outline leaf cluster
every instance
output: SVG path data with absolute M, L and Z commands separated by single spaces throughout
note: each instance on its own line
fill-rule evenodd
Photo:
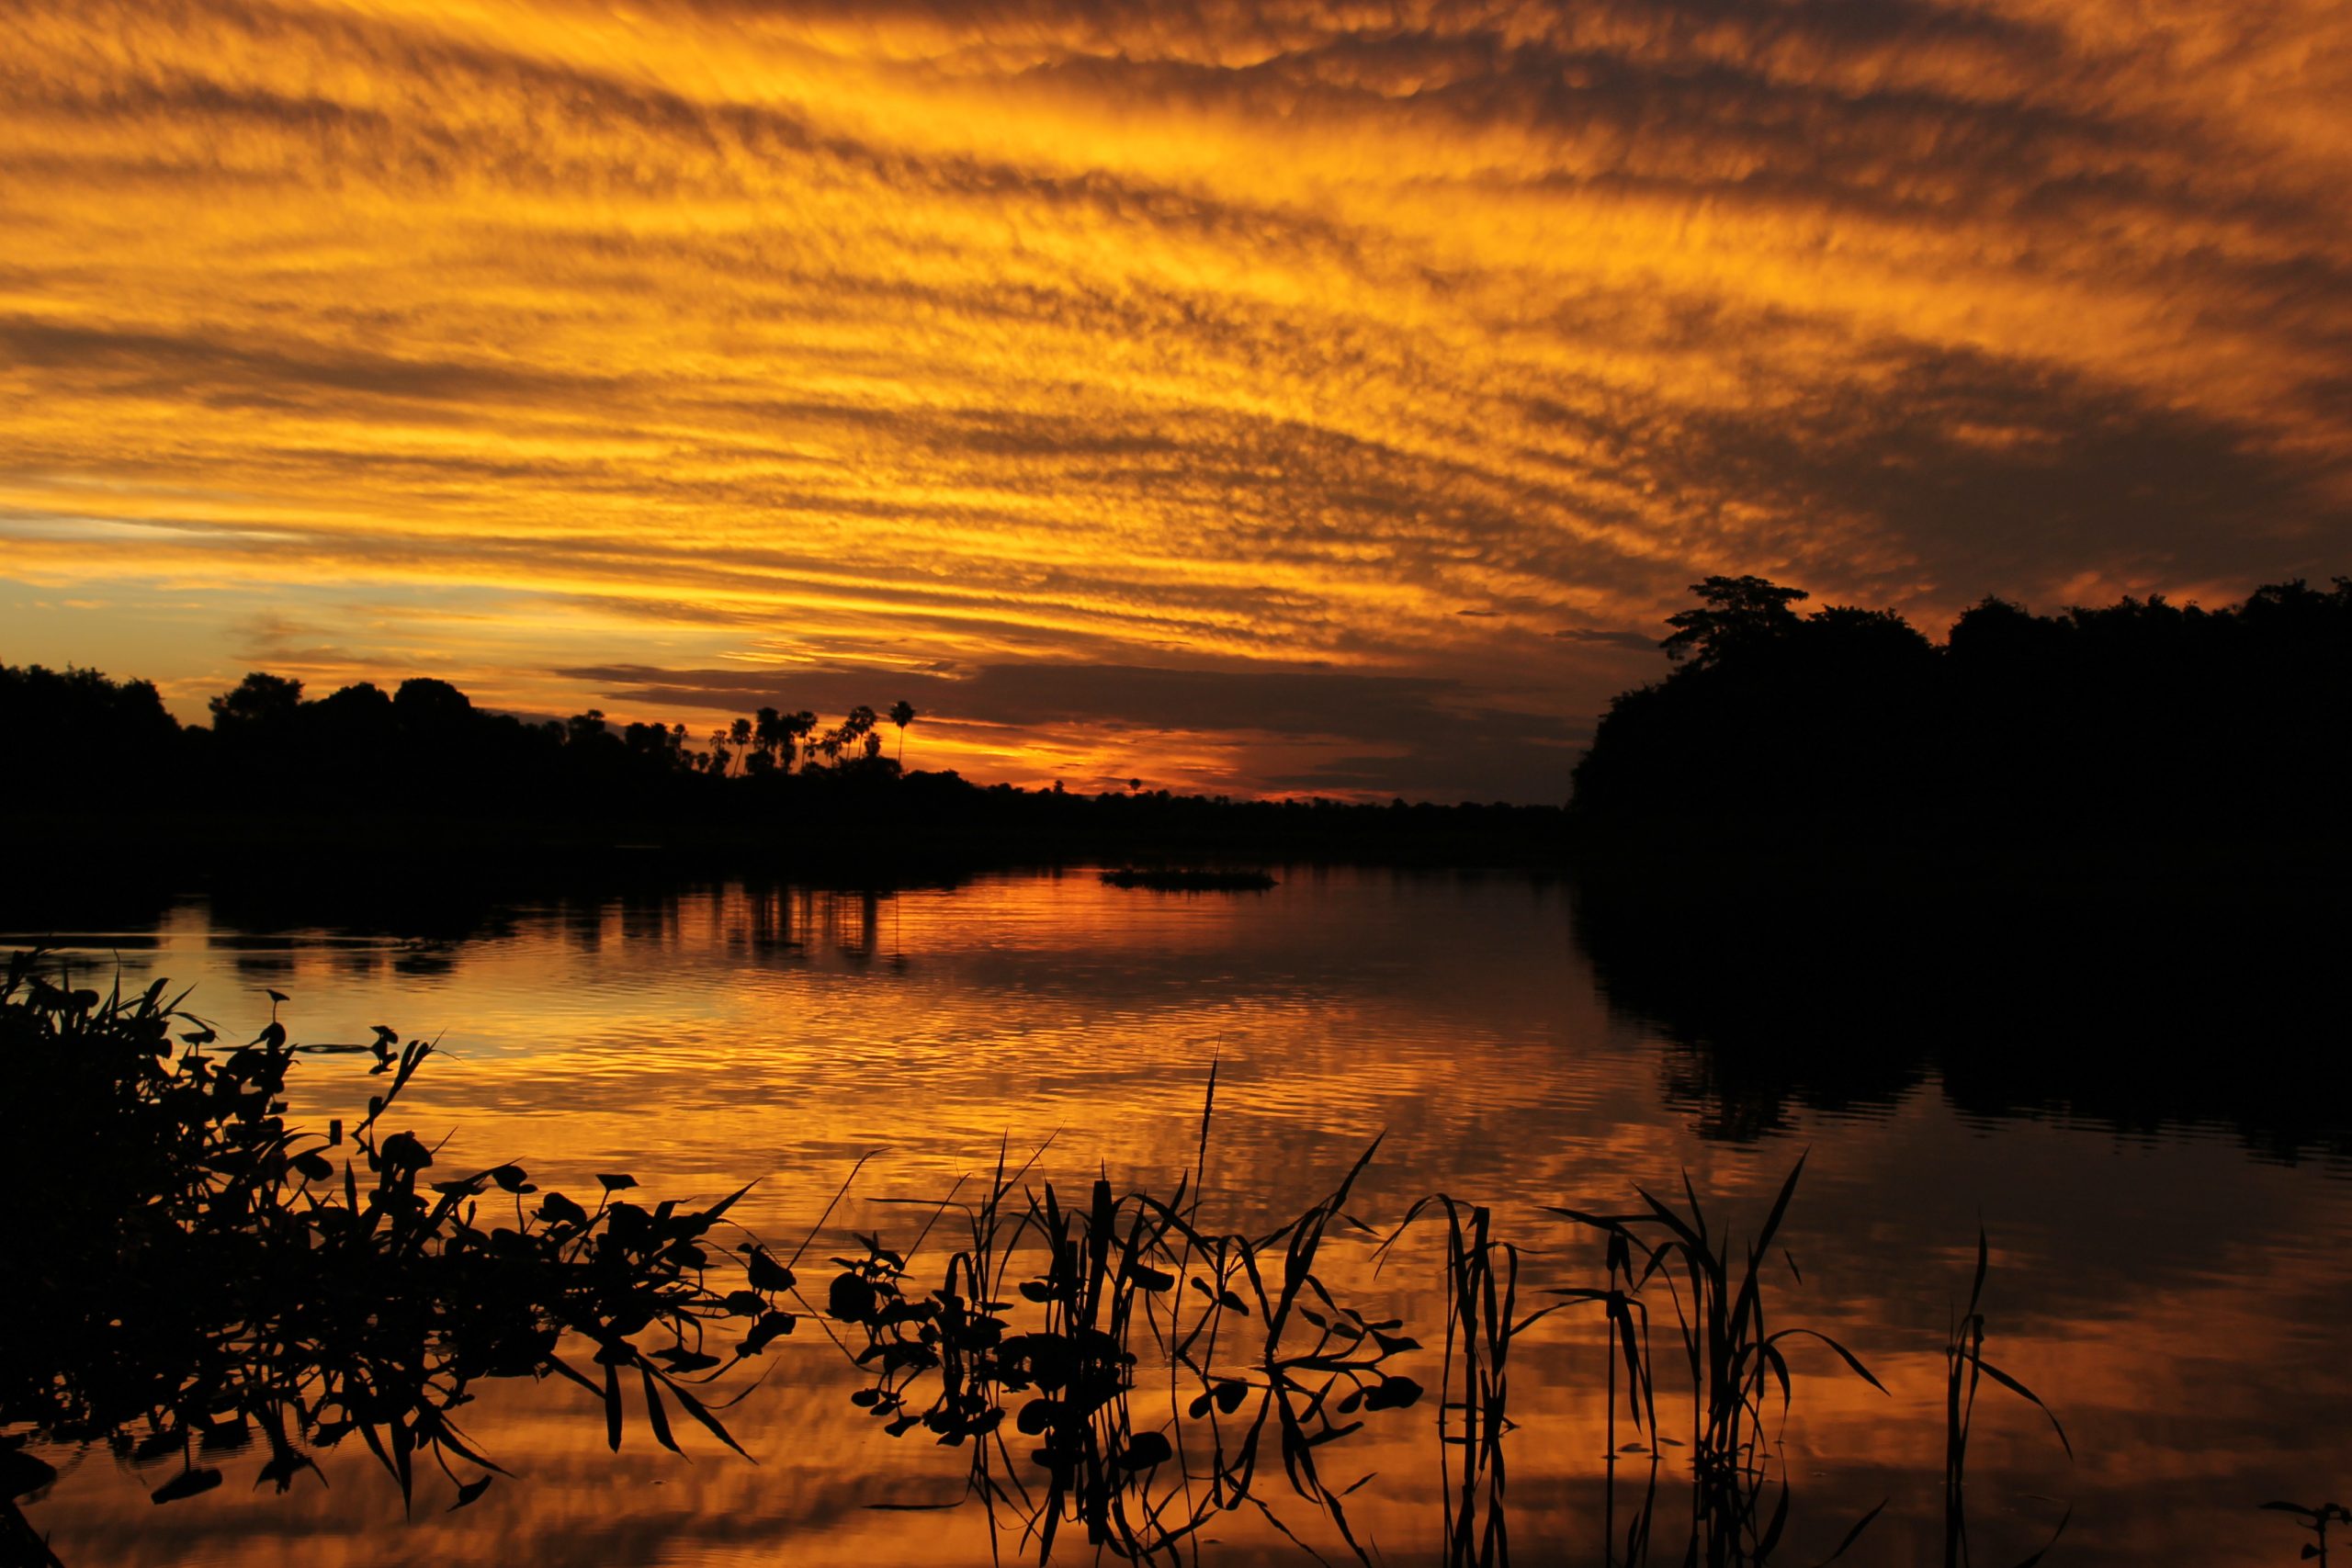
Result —
M 742 1192 L 699 1211 L 616 1199 L 634 1180 L 607 1175 L 594 1209 L 535 1185 L 516 1163 L 445 1176 L 424 1140 L 385 1121 L 435 1047 L 380 1027 L 373 1045 L 299 1046 L 275 1015 L 252 1041 L 232 1047 L 159 981 L 136 995 L 74 987 L 37 954 L 18 953 L 0 983 L 0 1066 L 13 1090 L 0 1099 L 0 1176 L 17 1200 L 19 1269 L 0 1316 L 0 1447 L 100 1442 L 131 1465 L 178 1463 L 153 1495 L 162 1504 L 219 1486 L 224 1459 L 260 1445 L 259 1480 L 287 1490 L 322 1451 L 357 1438 L 411 1498 L 419 1464 L 435 1464 L 469 1504 L 499 1468 L 466 1438 L 457 1417 L 481 1378 L 566 1376 L 597 1396 L 616 1447 L 623 1426 L 623 1382 L 636 1382 L 655 1439 L 674 1450 L 673 1405 L 732 1448 L 734 1439 L 684 1380 L 718 1362 L 701 1348 L 710 1326 L 767 1298 L 715 1288 L 707 1238 Z M 347 1135 L 339 1121 L 322 1136 L 287 1122 L 286 1081 L 302 1054 L 372 1052 L 380 1086 Z M 557 1353 L 567 1334 L 595 1347 L 594 1378 Z M 460 1483 L 453 1461 L 485 1472 Z

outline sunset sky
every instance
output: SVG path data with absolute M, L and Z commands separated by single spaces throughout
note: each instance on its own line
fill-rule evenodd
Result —
M 476 0 L 0 0 L 0 659 L 153 678 L 184 718 L 251 668 L 334 686 L 430 673 L 514 711 L 712 723 L 757 706 L 918 705 L 907 762 L 1029 784 L 1554 799 L 1606 697 L 1666 668 L 1654 644 L 1696 576 L 1750 570 L 1941 626 L 1987 592 L 2046 609 L 2154 590 L 2217 603 L 2278 578 L 2352 573 L 2352 17 L 2343 0 L 1589 0 L 1545 6 Z

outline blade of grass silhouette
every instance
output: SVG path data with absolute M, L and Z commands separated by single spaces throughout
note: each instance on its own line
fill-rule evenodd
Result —
M 1892 1500 L 1885 1497 L 1859 1519 L 1849 1530 L 1833 1551 L 1817 1564 L 1815 1568 L 1826 1568 L 1843 1557 L 1883 1512 Z

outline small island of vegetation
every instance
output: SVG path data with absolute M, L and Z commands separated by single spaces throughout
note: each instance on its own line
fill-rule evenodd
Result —
M 1147 868 L 1123 867 L 1104 871 L 1100 877 L 1104 884 L 1117 887 L 1183 892 L 1226 891 L 1260 892 L 1270 890 L 1277 885 L 1274 877 L 1261 871 L 1182 868 Z

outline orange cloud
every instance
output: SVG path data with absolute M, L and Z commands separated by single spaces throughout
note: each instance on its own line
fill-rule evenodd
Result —
M 953 682 L 1023 660 L 1188 670 L 1250 663 L 1457 682 L 1471 705 L 1583 716 L 1652 665 L 1627 645 L 1706 570 L 1761 570 L 1930 619 L 1978 596 L 2211 590 L 2343 567 L 2352 516 L 2352 237 L 2338 193 L 2352 159 L 2352 24 L 2324 5 L 1941 3 L 1533 6 L 847 6 L 357 4 L 35 4 L 1 21 L 0 525 L 15 582 L 114 606 L 44 614 L 0 638 L 0 658 L 90 661 L 191 687 L 238 673 L 237 619 L 255 607 L 335 630 L 318 669 L 423 660 L 548 711 L 587 700 L 561 670 L 625 661 L 689 669 L 747 657 L 779 634 L 836 668 L 882 647 Z M 191 584 L 218 598 L 166 659 L 154 663 L 139 616 Z M 405 607 L 402 635 L 353 635 L 356 585 Z M 1435 773 L 1384 751 L 1427 789 L 1490 794 L 1472 755 Z M 1166 755 L 1237 756 L 1232 737 L 1200 730 Z M 1349 787 L 1380 788 L 1376 752 Z

